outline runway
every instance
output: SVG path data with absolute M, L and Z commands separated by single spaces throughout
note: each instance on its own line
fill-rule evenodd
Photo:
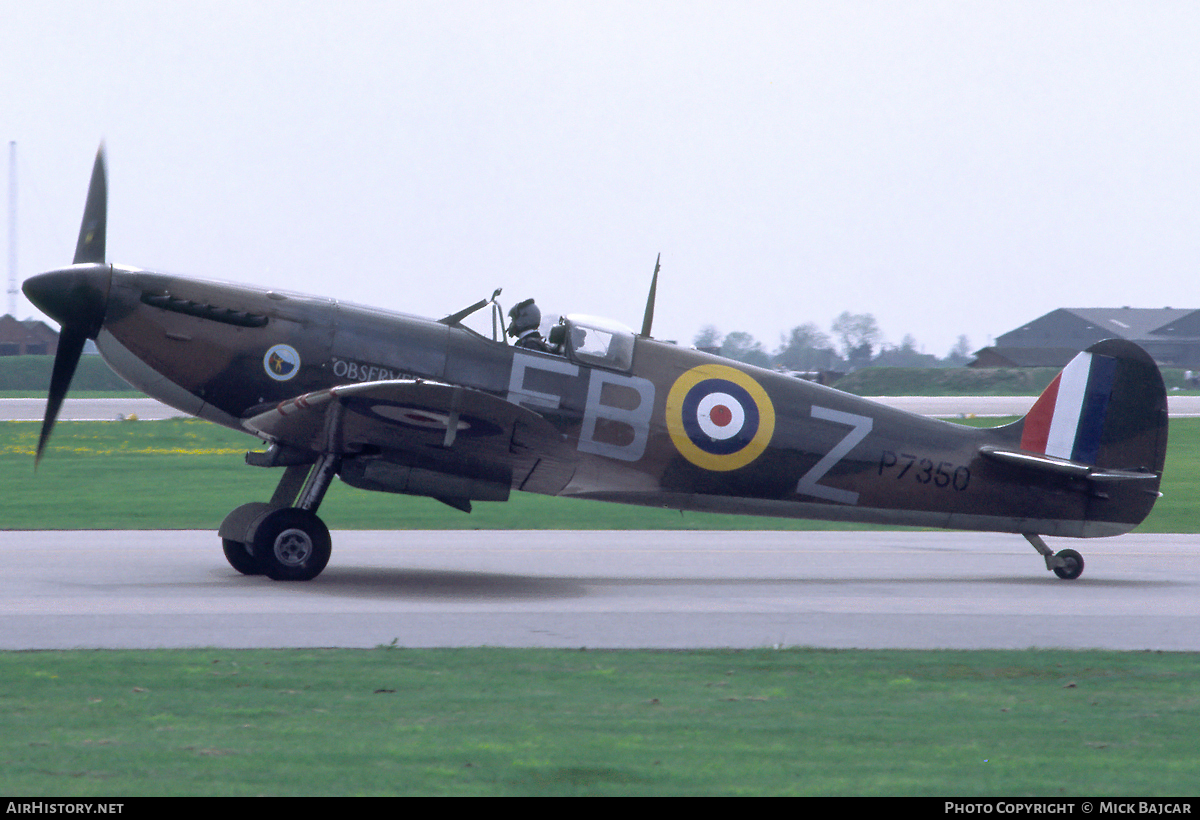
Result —
M 1055 550 L 1069 545 L 1085 554 L 1085 576 L 1071 583 L 1058 580 L 1020 536 L 937 532 L 812 533 L 481 531 L 335 532 L 331 566 L 313 583 L 288 584 L 239 575 L 225 564 L 215 533 L 204 531 L 142 531 L 9 532 L 0 532 L 0 649 L 203 647 L 370 647 L 389 644 L 410 647 L 506 646 L 515 647 L 661 648 L 813 646 L 836 648 L 1090 648 L 1200 651 L 1200 555 L 1193 536 L 1135 534 L 1113 539 L 1050 539 Z

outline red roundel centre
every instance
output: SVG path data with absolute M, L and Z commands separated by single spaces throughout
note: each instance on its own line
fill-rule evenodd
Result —
M 726 405 L 716 405 L 710 409 L 709 417 L 712 423 L 720 427 L 724 427 L 731 423 L 733 416 L 732 412 Z

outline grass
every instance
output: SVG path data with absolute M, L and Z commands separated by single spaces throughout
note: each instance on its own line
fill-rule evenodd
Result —
M 2 397 L 45 396 L 50 383 L 54 356 L 21 355 L 0 357 L 0 389 Z M 115 391 L 130 395 L 143 395 L 136 391 L 129 393 L 132 389 L 127 382 L 111 370 L 99 355 L 83 355 L 79 361 L 72 383 L 73 396 L 78 391 L 89 393 L 95 397 L 101 396 L 90 391 Z
M 850 652 L 821 650 L 646 652 L 488 649 L 380 650 L 191 650 L 148 652 L 1 653 L 0 791 L 11 794 L 88 795 L 1117 795 L 1193 795 L 1200 756 L 1200 667 L 1189 654 L 1095 652 Z

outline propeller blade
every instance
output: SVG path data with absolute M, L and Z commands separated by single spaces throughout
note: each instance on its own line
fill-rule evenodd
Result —
M 105 259 L 107 196 L 107 189 L 104 148 L 102 143 L 96 156 L 73 263 L 103 263 Z
M 87 340 L 86 330 L 78 326 L 64 325 L 59 337 L 58 347 L 53 367 L 45 415 L 35 455 L 35 467 L 40 461 Z
M 36 451 L 35 464 L 39 463 L 44 452 L 87 340 L 96 338 L 103 324 L 112 274 L 111 266 L 105 264 L 107 193 L 104 147 L 101 143 L 95 160 L 72 267 L 40 274 L 28 279 L 22 289 L 33 304 L 60 323 L 61 329 L 50 384 L 45 415 Z

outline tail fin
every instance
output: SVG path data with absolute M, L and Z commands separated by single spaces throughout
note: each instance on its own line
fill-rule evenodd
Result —
M 1075 357 L 1044 391 L 1025 418 L 1004 429 L 1012 442 L 1019 432 L 1019 446 L 984 445 L 980 453 L 1000 462 L 1086 482 L 1072 485 L 1088 492 L 1083 535 L 1109 535 L 1129 531 L 1148 515 L 1157 498 L 1166 453 L 1168 424 L 1166 393 L 1157 364 L 1137 345 L 1124 340 L 1109 340 L 1097 343 Z
M 1157 365 L 1139 346 L 1125 340 L 1108 340 L 1094 345 L 1076 356 L 1043 392 L 1023 421 L 1020 447 L 1022 451 L 1041 454 L 1091 467 L 1142 473 L 1162 473 L 1167 439 L 1167 408 L 1165 388 Z

